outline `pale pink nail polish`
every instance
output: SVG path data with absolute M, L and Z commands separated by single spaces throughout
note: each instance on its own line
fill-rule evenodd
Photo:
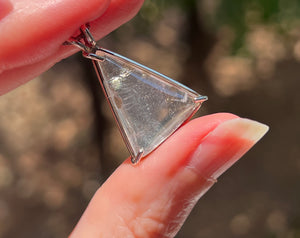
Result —
M 189 167 L 199 173 L 202 177 L 216 179 L 246 153 L 255 143 L 261 139 L 268 130 L 269 127 L 261 123 L 249 119 L 237 118 L 225 122 L 221 124 L 205 137 L 194 153 L 189 163 Z

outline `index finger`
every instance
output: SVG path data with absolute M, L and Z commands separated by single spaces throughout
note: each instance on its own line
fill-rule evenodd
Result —
M 260 123 L 247 119 L 243 119 L 231 114 L 219 113 L 198 118 L 187 123 L 177 131 L 160 146 L 145 158 L 137 166 L 132 166 L 128 160 L 123 163 L 96 193 L 71 236 L 73 237 L 174 237 L 177 232 L 200 197 L 215 183 L 217 178 L 255 144 L 267 131 L 268 127 Z

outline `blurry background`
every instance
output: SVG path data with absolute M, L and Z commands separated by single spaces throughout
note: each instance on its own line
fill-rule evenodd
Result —
M 194 210 L 177 237 L 208 237 L 238 237 L 295 238 L 300 237 L 300 108 L 300 83 L 299 79 L 300 71 L 300 0 L 183 0 L 161 1 L 148 0 L 137 17 L 101 41 L 101 45 L 153 68 L 189 86 L 204 95 L 208 95 L 209 101 L 204 104 L 198 115 L 226 111 L 263 122 L 270 126 L 270 132 L 205 195 Z M 19 237 L 37 237 L 41 238 L 66 237 L 75 225 L 94 192 L 106 178 L 129 154 L 126 149 L 115 124 L 89 61 L 84 59 L 78 54 L 61 62 L 50 70 L 34 80 L 0 98 L 0 237 L 10 238 Z

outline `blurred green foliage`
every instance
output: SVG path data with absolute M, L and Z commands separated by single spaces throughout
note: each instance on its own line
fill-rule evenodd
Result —
M 232 44 L 232 53 L 237 54 L 244 47 L 245 41 L 245 36 L 253 24 L 258 24 L 269 25 L 275 28 L 279 32 L 284 35 L 289 33 L 289 30 L 299 24 L 300 8 L 300 0 L 171 0 L 146 0 L 144 6 L 139 15 L 139 21 L 142 22 L 142 26 L 143 30 L 151 28 L 153 22 L 157 21 L 163 14 L 164 10 L 171 7 L 175 7 L 179 8 L 185 12 L 187 16 L 197 13 L 202 16 L 202 24 L 206 25 L 208 31 L 215 31 L 225 26 L 229 27 L 234 31 L 235 38 Z M 205 6 L 213 6 L 213 11 L 205 9 Z
M 300 0 L 222 0 L 220 3 L 214 16 L 214 20 L 216 27 L 227 25 L 233 29 L 235 34 L 235 40 L 233 43 L 233 53 L 236 53 L 239 49 L 243 47 L 246 33 L 250 30 L 252 25 L 256 24 L 271 25 L 282 34 L 288 34 L 289 30 L 298 23 L 298 17 L 300 13 Z

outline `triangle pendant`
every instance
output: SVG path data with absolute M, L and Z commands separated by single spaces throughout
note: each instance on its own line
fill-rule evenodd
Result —
M 173 133 L 199 109 L 203 101 L 207 100 L 207 97 L 201 95 L 181 84 L 163 75 L 137 63 L 113 52 L 99 48 L 92 54 L 84 55 L 88 58 L 92 59 L 102 86 L 124 140 L 130 152 L 132 162 L 136 163 L 144 156 L 150 153 Z

